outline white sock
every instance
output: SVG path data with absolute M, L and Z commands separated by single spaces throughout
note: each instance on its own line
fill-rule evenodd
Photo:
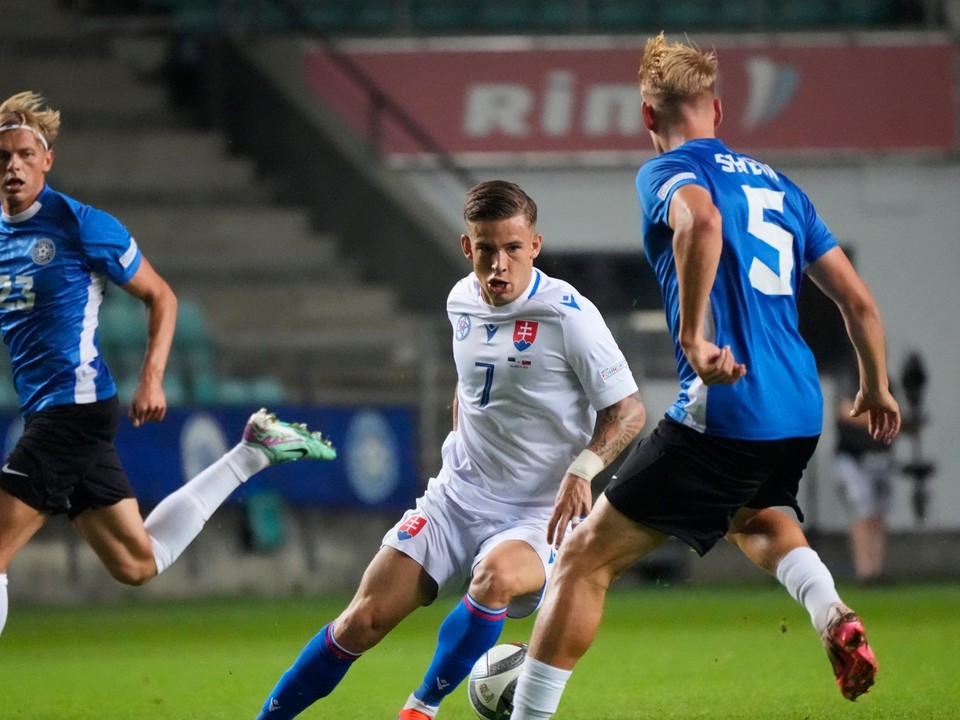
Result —
M 145 526 L 151 539 L 158 575 L 174 562 L 199 533 L 214 512 L 241 483 L 260 470 L 268 466 L 269 461 L 263 452 L 247 445 L 240 443 L 182 487 L 162 500 L 145 520 Z
M 403 708 L 404 709 L 415 709 L 431 718 L 435 717 L 438 710 L 438 706 L 429 705 L 418 699 L 415 695 L 411 693 Z
M 514 709 L 511 715 L 511 720 L 542 720 L 550 718 L 556 711 L 567 682 L 573 672 L 553 667 L 528 656 L 524 662 L 514 697 Z
M 0 635 L 2 635 L 3 630 L 7 618 L 8 610 L 8 596 L 7 589 L 8 581 L 6 573 L 0 573 Z
M 809 614 L 814 628 L 820 633 L 826 628 L 831 608 L 835 605 L 843 604 L 836 590 L 833 577 L 816 552 L 808 547 L 798 547 L 787 553 L 780 562 L 776 571 L 776 577 L 796 601 L 805 607 Z

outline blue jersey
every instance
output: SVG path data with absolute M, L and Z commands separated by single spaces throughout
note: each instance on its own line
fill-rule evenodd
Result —
M 636 182 L 642 208 L 642 226 L 645 251 L 659 281 L 669 328 L 673 338 L 681 393 L 666 414 L 677 421 L 704 433 L 735 439 L 766 440 L 819 435 L 822 428 L 823 404 L 815 360 L 798 331 L 797 299 L 805 267 L 838 244 L 803 191 L 768 165 L 734 152 L 717 139 L 697 139 L 646 162 L 639 171 Z M 729 345 L 735 358 L 747 366 L 747 375 L 731 385 L 704 386 L 679 347 L 679 293 L 668 215 L 670 201 L 678 188 L 694 183 L 708 190 L 722 217 L 722 251 L 705 322 L 706 337 L 720 347 Z
M 141 256 L 135 241 L 121 223 L 109 215 L 44 186 L 34 205 L 13 217 L 3 213 L 0 219 L 0 330 L 9 351 L 21 412 L 24 416 L 54 405 L 91 403 L 115 395 L 116 386 L 100 354 L 97 332 L 99 311 L 107 279 L 119 285 L 129 282 L 140 266 Z

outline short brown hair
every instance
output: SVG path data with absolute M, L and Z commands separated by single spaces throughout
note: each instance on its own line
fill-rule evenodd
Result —
M 522 214 L 530 225 L 535 226 L 537 219 L 537 205 L 518 185 L 507 181 L 495 180 L 482 182 L 474 186 L 468 193 L 464 208 L 464 219 L 467 223 L 508 219 Z

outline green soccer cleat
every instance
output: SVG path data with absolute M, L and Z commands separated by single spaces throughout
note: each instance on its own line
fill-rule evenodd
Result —
M 336 458 L 336 450 L 328 440 L 323 438 L 319 431 L 310 432 L 304 423 L 289 423 L 281 421 L 275 415 L 262 408 L 250 417 L 244 429 L 242 439 L 243 443 L 263 451 L 267 456 L 271 465 L 283 464 L 303 459 L 332 460 Z

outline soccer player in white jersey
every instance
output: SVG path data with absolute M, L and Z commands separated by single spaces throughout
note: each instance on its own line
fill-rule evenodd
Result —
M 196 536 L 212 513 L 238 485 L 266 466 L 305 457 L 331 460 L 336 453 L 320 435 L 281 421 L 263 409 L 251 416 L 240 443 L 191 481 L 162 501 L 144 521 L 113 444 L 120 416 L 115 383 L 98 350 L 98 312 L 108 280 L 143 301 L 147 311 L 148 339 L 143 365 L 128 414 L 134 426 L 163 419 L 167 407 L 162 381 L 175 329 L 177 302 L 172 290 L 147 261 L 129 232 L 112 216 L 63 195 L 45 184 L 54 159 L 53 145 L 60 130 L 60 114 L 32 92 L 22 92 L 0 103 L 0 202 L 0 330 L 9 353 L 25 429 L 0 471 L 0 632 L 8 612 L 7 572 L 10 562 L 51 515 L 66 514 L 115 579 L 123 583 L 141 586 L 169 566 Z
M 267 697 L 259 717 L 264 720 L 290 719 L 334 689 L 354 661 L 413 611 L 439 597 L 467 589 L 460 602 L 441 624 L 436 652 L 422 682 L 399 713 L 399 720 L 423 720 L 435 717 L 440 703 L 466 676 L 477 659 L 497 641 L 506 617 L 523 617 L 537 609 L 555 554 L 568 528 L 591 510 L 590 482 L 641 430 L 645 417 L 635 381 L 625 359 L 595 306 L 568 283 L 551 278 L 533 266 L 543 242 L 536 230 L 537 206 L 517 184 L 490 180 L 469 191 L 464 211 L 467 232 L 460 238 L 463 252 L 474 269 L 452 289 L 447 302 L 458 381 L 453 407 L 453 428 L 442 446 L 442 468 L 416 503 L 385 536 L 350 605 L 334 620 L 320 630 Z
M 803 191 L 772 168 L 726 146 L 714 135 L 723 113 L 713 90 L 718 68 L 715 54 L 678 43 L 669 44 L 662 34 L 647 41 L 639 73 L 642 117 L 658 156 L 643 165 L 637 177 L 645 252 L 658 277 L 675 348 L 680 388 L 678 398 L 650 437 L 630 453 L 591 514 L 565 546 L 538 617 L 514 699 L 513 720 L 552 718 L 574 664 L 588 649 L 598 631 L 606 590 L 613 578 L 674 535 L 703 555 L 724 536 L 760 567 L 774 575 L 806 610 L 826 649 L 841 693 L 853 701 L 873 685 L 877 663 L 859 618 L 841 601 L 829 571 L 808 544 L 798 522 L 776 506 L 791 506 L 802 520 L 797 500 L 798 482 L 820 436 L 824 408 L 815 363 L 798 330 L 797 297 L 804 272 L 839 306 L 860 364 L 859 390 L 851 413 L 869 415 L 871 435 L 889 444 L 900 430 L 900 412 L 888 388 L 881 317 L 873 298 Z

